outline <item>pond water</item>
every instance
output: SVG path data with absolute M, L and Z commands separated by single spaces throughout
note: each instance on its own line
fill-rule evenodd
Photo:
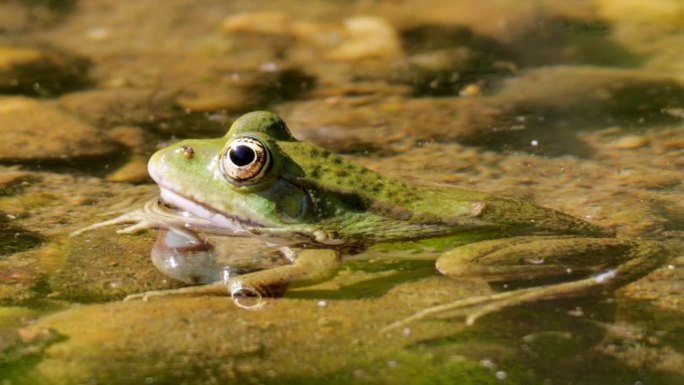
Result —
M 493 0 L 223 1 L 7 0 L 0 3 L 0 385 L 49 384 L 338 384 L 684 384 L 684 50 L 684 2 L 677 0 L 611 0 L 535 1 Z M 226 296 L 179 296 L 122 302 L 127 295 L 186 286 L 159 273 L 149 259 L 158 231 L 117 235 L 118 226 L 104 227 L 70 238 L 69 233 L 139 207 L 160 191 L 147 174 L 147 159 L 157 150 L 185 138 L 222 137 L 236 117 L 253 110 L 273 110 L 283 118 L 296 138 L 315 144 L 384 175 L 417 184 L 450 186 L 532 201 L 610 229 L 626 240 L 649 239 L 664 245 L 663 262 L 616 290 L 603 290 L 590 295 L 524 303 L 489 314 L 467 326 L 463 317 L 431 316 L 389 331 L 383 328 L 431 306 L 536 284 L 447 277 L 438 273 L 432 261 L 379 258 L 346 261 L 336 278 L 314 286 L 291 289 L 256 310 L 241 309 Z M 248 256 L 253 244 L 244 240 L 230 246 Z

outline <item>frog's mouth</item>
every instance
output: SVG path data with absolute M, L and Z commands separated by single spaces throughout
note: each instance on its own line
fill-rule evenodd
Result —
M 157 206 L 152 214 L 156 217 L 158 222 L 165 222 L 164 225 L 178 226 L 179 225 L 191 230 L 196 230 L 225 235 L 240 236 L 248 236 L 253 233 L 251 229 L 258 228 L 263 226 L 252 221 L 247 221 L 238 217 L 219 212 L 211 208 L 191 200 L 172 190 L 160 186 L 160 202 Z
M 192 232 L 201 232 L 229 236 L 252 237 L 260 239 L 272 245 L 284 246 L 312 242 L 317 244 L 336 245 L 345 243 L 341 240 L 323 237 L 323 233 L 313 234 L 302 232 L 294 233 L 274 228 L 270 228 L 261 224 L 232 215 L 226 214 L 194 201 L 170 189 L 160 186 L 160 199 L 145 207 L 147 219 L 159 228 L 176 228 L 181 227 Z

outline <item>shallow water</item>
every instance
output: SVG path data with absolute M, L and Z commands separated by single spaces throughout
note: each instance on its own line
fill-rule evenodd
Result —
M 207 384 L 242 383 L 499 384 L 680 384 L 684 379 L 684 208 L 683 203 L 684 135 L 684 4 L 676 0 L 476 1 L 259 1 L 241 2 L 173 0 L 169 1 L 27 1 L 11 0 L 0 3 L 0 384 Z M 429 261 L 378 260 L 349 262 L 334 281 L 289 291 L 281 298 L 269 299 L 259 311 L 247 311 L 220 297 L 168 298 L 143 302 L 121 302 L 127 294 L 184 286 L 158 273 L 148 258 L 157 231 L 119 236 L 111 226 L 71 238 L 69 232 L 137 207 L 158 192 L 146 172 L 146 160 L 156 150 L 182 138 L 221 137 L 236 117 L 255 108 L 279 112 L 297 138 L 313 142 L 379 172 L 416 183 L 448 185 L 527 199 L 615 230 L 622 237 L 660 240 L 672 253 L 660 268 L 616 291 L 522 305 L 491 314 L 466 327 L 462 318 L 420 320 L 390 333 L 381 328 L 426 307 L 512 287 L 440 276 Z

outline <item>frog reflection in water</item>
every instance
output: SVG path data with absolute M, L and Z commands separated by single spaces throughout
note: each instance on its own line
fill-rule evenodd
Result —
M 268 112 L 252 112 L 238 118 L 224 137 L 215 139 L 185 140 L 158 151 L 149 161 L 149 173 L 160 187 L 160 199 L 148 203 L 143 209 L 94 226 L 133 221 L 140 222 L 122 231 L 131 232 L 148 227 L 164 228 L 153 254 L 156 266 L 174 278 L 201 285 L 166 291 L 154 291 L 131 296 L 126 299 L 185 294 L 229 294 L 235 297 L 267 294 L 272 287 L 311 285 L 335 277 L 345 255 L 435 258 L 437 271 L 452 278 L 480 277 L 490 281 L 549 279 L 566 276 L 572 270 L 575 281 L 550 284 L 470 298 L 424 310 L 409 320 L 436 313 L 462 311 L 469 324 L 480 316 L 508 306 L 582 292 L 588 289 L 623 283 L 644 274 L 660 263 L 663 252 L 658 243 L 615 238 L 610 231 L 557 211 L 536 206 L 528 202 L 442 186 L 417 186 L 383 176 L 313 145 L 296 140 L 280 117 Z M 289 260 L 287 264 L 239 275 L 227 274 L 228 268 L 216 264 L 211 253 L 215 251 L 205 241 L 206 236 L 241 236 L 257 238 Z

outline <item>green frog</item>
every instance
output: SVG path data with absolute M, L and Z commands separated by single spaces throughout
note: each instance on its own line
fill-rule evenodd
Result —
M 213 139 L 185 140 L 157 151 L 149 160 L 149 173 L 160 188 L 160 198 L 147 203 L 143 209 L 85 229 L 123 222 L 138 222 L 122 232 L 132 232 L 149 227 L 164 229 L 152 253 L 156 267 L 174 278 L 199 285 L 168 291 L 154 291 L 131 296 L 127 299 L 186 294 L 227 294 L 237 298 L 266 296 L 273 288 L 311 285 L 334 277 L 346 256 L 434 258 L 438 272 L 457 279 L 475 277 L 490 281 L 539 280 L 548 284 L 466 299 L 427 309 L 402 322 L 444 313 L 464 311 L 468 324 L 483 315 L 511 305 L 583 292 L 590 289 L 620 284 L 643 274 L 661 263 L 663 251 L 659 243 L 618 238 L 609 230 L 555 210 L 540 207 L 528 202 L 445 186 L 419 186 L 381 175 L 312 144 L 296 140 L 282 119 L 270 112 L 259 111 L 246 114 L 236 120 L 224 137 Z M 270 252 L 279 254 L 287 263 L 256 271 L 239 271 L 216 262 L 216 248 L 207 240 L 213 237 L 250 237 L 264 246 L 255 253 L 266 259 Z

